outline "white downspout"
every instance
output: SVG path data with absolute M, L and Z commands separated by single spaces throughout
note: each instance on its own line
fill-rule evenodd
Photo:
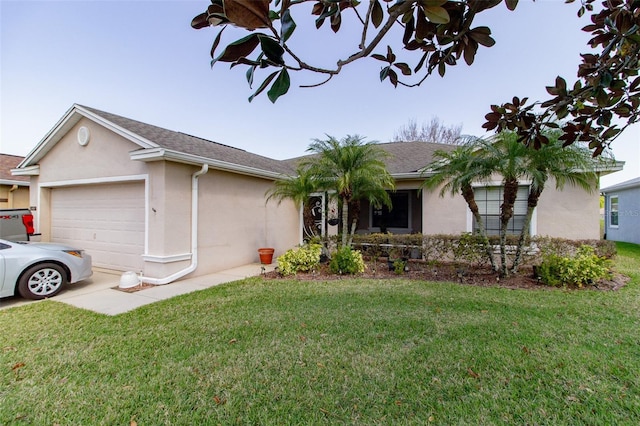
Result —
M 192 174 L 191 221 L 191 264 L 186 268 L 164 278 L 153 278 L 141 276 L 138 278 L 142 282 L 157 285 L 163 285 L 168 284 L 192 272 L 197 268 L 198 260 L 198 241 L 197 237 L 198 233 L 198 204 L 199 199 L 198 194 L 198 178 L 202 175 L 208 172 L 208 164 L 203 164 L 202 169 Z

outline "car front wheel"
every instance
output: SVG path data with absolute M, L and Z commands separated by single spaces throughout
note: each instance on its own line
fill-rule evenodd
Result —
M 28 269 L 22 276 L 19 281 L 18 290 L 22 297 L 34 300 L 38 300 L 54 296 L 61 290 L 65 280 L 65 275 L 63 269 L 58 265 L 51 263 L 42 263 L 34 266 Z

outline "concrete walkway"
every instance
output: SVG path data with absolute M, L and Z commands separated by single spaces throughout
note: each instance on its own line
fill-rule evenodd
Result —
M 192 278 L 183 279 L 170 284 L 152 287 L 130 293 L 115 289 L 120 283 L 120 273 L 115 273 L 111 271 L 95 270 L 91 278 L 78 283 L 69 285 L 51 300 L 65 303 L 80 308 L 108 315 L 118 315 L 158 301 L 238 280 L 259 275 L 263 272 L 262 268 L 264 265 L 266 271 L 272 271 L 276 265 L 251 264 L 211 274 Z M 18 297 L 0 299 L 0 309 L 24 305 L 30 303 L 38 303 Z

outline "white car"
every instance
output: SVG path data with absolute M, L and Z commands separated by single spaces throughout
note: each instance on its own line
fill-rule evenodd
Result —
M 51 243 L 15 242 L 0 239 L 0 298 L 13 296 L 19 294 L 25 298 L 37 300 L 55 296 L 66 283 L 74 283 L 89 278 L 92 274 L 92 265 L 91 256 L 81 250 L 63 244 Z

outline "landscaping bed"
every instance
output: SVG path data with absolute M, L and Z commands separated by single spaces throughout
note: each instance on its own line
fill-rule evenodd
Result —
M 379 258 L 375 262 L 370 259 L 366 260 L 365 273 L 355 275 L 362 278 L 379 279 L 391 279 L 396 278 L 446 282 L 455 282 L 467 285 L 486 287 L 497 287 L 515 289 L 556 289 L 541 282 L 533 275 L 533 267 L 529 265 L 522 266 L 517 274 L 512 274 L 505 278 L 500 278 L 498 273 L 492 272 L 490 267 L 482 265 L 460 266 L 454 263 L 430 263 L 417 259 L 409 259 L 406 264 L 408 270 L 398 274 L 386 258 Z M 308 272 L 298 272 L 295 277 L 297 280 L 314 281 L 337 280 L 351 277 L 347 275 L 334 274 L 330 271 L 328 263 L 321 263 L 317 268 Z M 615 272 L 610 279 L 599 281 L 593 285 L 581 287 L 587 289 L 608 291 L 617 290 L 628 282 L 628 277 Z M 277 269 L 262 275 L 268 279 L 284 279 Z

